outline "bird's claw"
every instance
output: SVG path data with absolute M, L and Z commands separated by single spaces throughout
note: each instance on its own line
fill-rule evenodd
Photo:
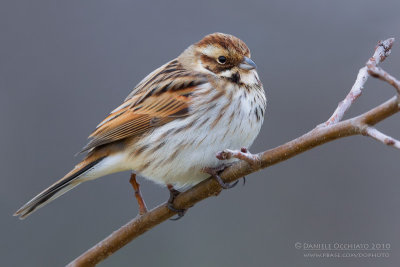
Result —
M 181 192 L 180 192 L 172 187 L 171 185 L 168 185 L 169 193 L 170 191 L 170 196 L 167 203 L 167 207 L 172 211 L 177 213 L 177 217 L 173 218 L 172 218 L 169 220 L 175 221 L 181 219 L 185 214 L 187 210 L 188 209 L 178 209 L 174 207 L 173 203 L 175 199 Z
M 223 189 L 230 189 L 234 187 L 238 184 L 239 181 L 235 181 L 234 183 L 225 183 L 222 179 L 218 174 L 214 174 L 216 175 L 212 175 L 212 176 L 219 184 Z
M 218 183 L 223 189 L 229 189 L 235 187 L 238 183 L 238 181 L 237 181 L 233 183 L 225 183 L 219 175 L 220 171 L 221 172 L 226 168 L 230 166 L 232 164 L 227 164 L 214 168 L 204 168 L 203 171 L 204 172 L 212 176 Z

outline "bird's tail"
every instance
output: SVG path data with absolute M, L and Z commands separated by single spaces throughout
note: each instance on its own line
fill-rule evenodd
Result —
M 14 213 L 14 216 L 19 216 L 20 220 L 25 218 L 38 209 L 44 206 L 63 194 L 72 189 L 84 181 L 84 180 L 94 167 L 102 161 L 106 157 L 105 156 L 98 158 L 93 158 L 89 157 L 80 163 L 72 170 L 61 179 L 40 193 Z

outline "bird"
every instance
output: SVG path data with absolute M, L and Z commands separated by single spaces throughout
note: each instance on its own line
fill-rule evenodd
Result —
M 80 151 L 86 154 L 85 158 L 62 178 L 40 193 L 13 214 L 23 219 L 81 183 L 114 173 L 124 171 L 132 171 L 131 180 L 139 205 L 140 214 L 146 213 L 147 209 L 142 199 L 136 178 L 136 174 L 170 189 L 169 208 L 183 216 L 184 210 L 174 209 L 173 199 L 184 189 L 195 185 L 211 176 L 217 180 L 222 187 L 227 188 L 233 186 L 224 183 L 217 173 L 221 170 L 239 159 L 234 157 L 219 158 L 215 155 L 226 148 L 241 149 L 239 153 L 249 153 L 246 148 L 251 146 L 262 126 L 267 102 L 264 89 L 247 46 L 243 41 L 232 35 L 221 33 L 213 33 L 206 36 L 186 49 L 177 57 L 153 71 L 137 84 L 121 105 L 116 108 L 100 123 L 89 137 L 89 143 Z

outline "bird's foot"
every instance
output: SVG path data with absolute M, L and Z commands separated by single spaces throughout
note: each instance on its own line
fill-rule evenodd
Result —
M 203 172 L 208 174 L 212 176 L 219 184 L 223 189 L 229 189 L 234 187 L 237 185 L 238 181 L 237 181 L 233 183 L 225 183 L 219 175 L 223 170 L 231 165 L 232 164 L 223 164 L 223 165 L 213 168 L 208 168 L 210 167 L 203 168 Z
M 227 160 L 232 158 L 236 158 L 245 161 L 251 165 L 257 165 L 260 161 L 260 159 L 259 155 L 250 153 L 247 148 L 244 147 L 239 150 L 234 150 L 226 149 L 217 153 L 216 156 L 219 160 Z
M 181 219 L 185 214 L 187 210 L 188 209 L 179 209 L 175 208 L 173 203 L 175 199 L 181 192 L 175 189 L 174 189 L 172 185 L 168 184 L 167 187 L 170 193 L 170 196 L 167 203 L 167 207 L 172 211 L 177 213 L 177 217 L 175 218 L 173 218 L 169 219 L 175 221 Z

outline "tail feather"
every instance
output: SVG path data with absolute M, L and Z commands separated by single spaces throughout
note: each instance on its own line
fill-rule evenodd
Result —
M 74 169 L 64 177 L 40 193 L 31 200 L 24 205 L 17 211 L 14 214 L 14 216 L 19 216 L 20 219 L 24 219 L 38 209 L 44 206 L 63 194 L 72 189 L 83 181 L 79 179 L 101 161 L 106 157 L 102 157 L 98 159 L 87 163 L 83 162 Z

